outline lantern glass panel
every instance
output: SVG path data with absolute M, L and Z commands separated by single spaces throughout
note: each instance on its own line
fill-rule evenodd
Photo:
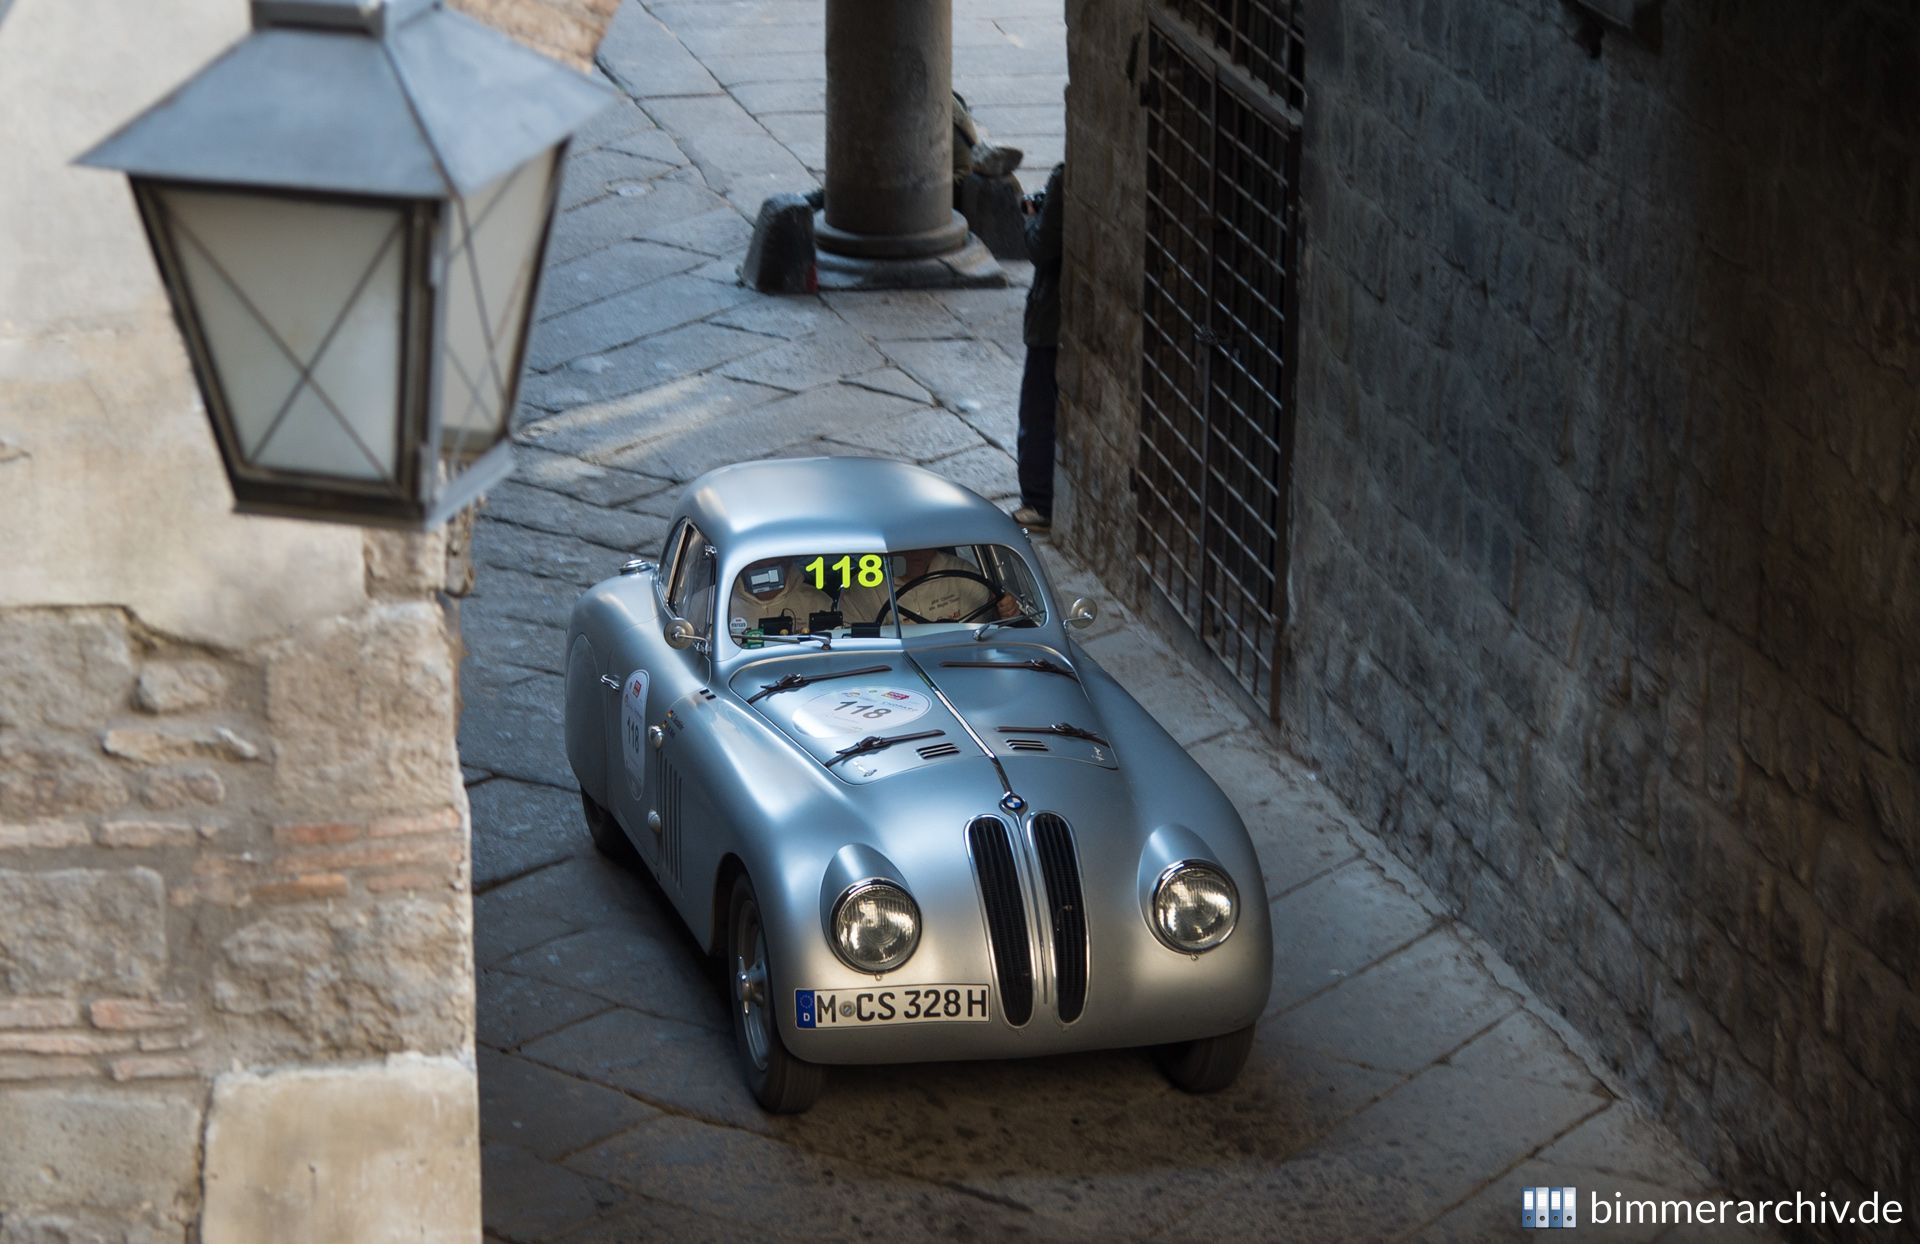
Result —
M 457 464 L 485 452 L 504 436 L 519 365 L 520 350 L 550 205 L 558 151 L 548 151 L 481 190 L 450 204 L 444 302 L 444 341 L 438 408 L 443 454 Z
M 406 241 L 404 212 L 396 208 L 260 194 L 169 187 L 157 193 L 172 250 L 178 258 L 231 421 L 236 457 L 250 467 L 392 483 L 399 460 L 402 332 Z

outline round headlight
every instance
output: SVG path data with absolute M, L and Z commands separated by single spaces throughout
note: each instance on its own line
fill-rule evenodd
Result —
M 834 948 L 841 961 L 861 972 L 874 973 L 889 971 L 905 963 L 916 950 L 919 934 L 920 914 L 914 901 L 902 888 L 884 881 L 868 881 L 851 886 L 835 904 L 832 921 Z
M 1153 920 L 1155 933 L 1168 947 L 1187 953 L 1199 953 L 1219 945 L 1232 933 L 1236 921 L 1237 895 L 1233 884 L 1219 868 L 1207 863 L 1188 861 L 1170 867 L 1159 881 L 1153 896 Z

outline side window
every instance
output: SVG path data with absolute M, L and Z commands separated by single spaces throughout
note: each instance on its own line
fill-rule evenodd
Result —
M 679 549 L 669 592 L 668 604 L 675 612 L 692 623 L 697 634 L 706 635 L 710 630 L 714 607 L 716 559 L 705 554 L 706 542 L 699 530 L 689 523 L 685 528 L 685 536 Z
M 690 521 L 682 520 L 674 529 L 669 539 L 663 564 L 662 575 L 667 588 L 667 602 L 677 613 L 685 595 L 683 580 L 693 562 L 686 554 L 694 534 L 694 528 Z
M 658 573 L 660 582 L 671 587 L 678 567 L 679 555 L 686 538 L 686 533 L 690 526 L 688 521 L 682 520 L 671 528 L 661 555 Z

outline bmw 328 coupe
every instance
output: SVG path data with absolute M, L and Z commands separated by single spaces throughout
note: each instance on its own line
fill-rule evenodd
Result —
M 869 458 L 753 462 L 712 471 L 687 487 L 660 561 L 634 560 L 580 598 L 567 637 L 566 745 L 595 843 L 613 855 L 637 853 L 698 940 L 723 959 L 737 1048 L 749 1088 L 769 1112 L 805 1110 L 820 1093 L 826 1065 L 1011 1057 L 1148 1045 L 1173 1083 L 1194 1092 L 1222 1089 L 1240 1072 L 1268 996 L 1272 950 L 1267 901 L 1255 852 L 1236 809 L 1198 764 L 1071 637 L 1094 618 L 1085 601 L 1058 604 L 1020 527 L 978 495 L 917 467 Z

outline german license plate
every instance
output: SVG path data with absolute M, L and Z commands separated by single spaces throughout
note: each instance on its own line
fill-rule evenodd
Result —
M 796 990 L 796 1026 L 803 1029 L 862 1028 L 936 1022 L 987 1022 L 991 1016 L 990 987 L 983 984 L 933 984 L 872 988 Z

